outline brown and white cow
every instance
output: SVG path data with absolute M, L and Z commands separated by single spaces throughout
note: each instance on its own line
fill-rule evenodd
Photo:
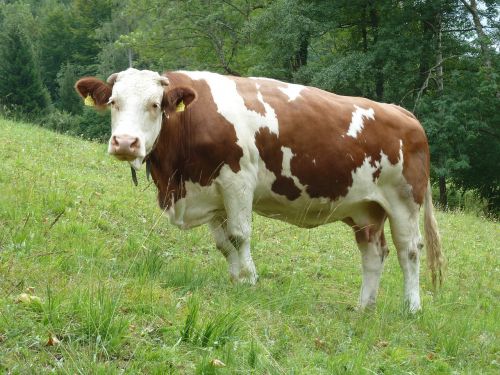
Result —
M 262 78 L 239 78 L 207 72 L 167 72 L 161 76 L 153 71 L 129 69 L 109 76 L 107 83 L 90 76 L 76 82 L 77 93 L 98 108 L 111 107 L 112 133 L 109 143 L 109 153 L 128 162 L 137 171 L 146 161 L 158 191 L 158 200 L 173 224 L 184 229 L 207 223 L 213 233 L 217 247 L 228 260 L 231 280 L 256 283 L 257 275 L 250 251 L 252 212 L 307 228 L 341 220 L 353 228 L 361 255 L 363 276 L 359 306 L 364 307 L 375 302 L 384 261 L 388 253 L 384 232 L 384 222 L 388 217 L 404 280 L 405 299 L 411 311 L 420 309 L 419 284 L 419 257 L 423 244 L 419 229 L 419 209 L 424 205 L 427 258 L 435 283 L 443 261 L 429 186 L 429 148 L 423 128 L 411 113 L 395 105 L 378 103 L 362 98 L 339 96 L 319 89 Z

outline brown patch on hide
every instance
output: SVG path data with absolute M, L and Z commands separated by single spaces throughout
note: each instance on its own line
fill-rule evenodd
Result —
M 255 142 L 260 155 L 264 161 L 267 169 L 274 173 L 276 179 L 271 188 L 275 193 L 286 196 L 290 200 L 292 201 L 296 199 L 300 196 L 300 189 L 295 184 L 292 178 L 284 176 L 282 174 L 283 153 L 280 147 L 277 135 L 270 132 L 268 128 L 261 128 L 255 135 Z
M 245 106 L 248 110 L 256 112 L 262 116 L 266 116 L 266 110 L 262 102 L 258 98 L 258 94 L 257 83 L 251 79 L 238 77 L 228 77 L 235 81 L 238 94 L 241 96 L 244 102 Z
M 237 145 L 237 138 L 234 126 L 217 112 L 217 108 L 208 85 L 204 80 L 193 80 L 183 73 L 175 72 L 166 73 L 170 83 L 166 90 L 170 91 L 179 88 L 175 93 L 183 92 L 182 98 L 186 93 L 195 92 L 196 99 L 190 101 L 183 112 L 172 112 L 171 107 L 168 117 L 164 116 L 162 127 L 156 146 L 149 156 L 151 163 L 151 174 L 158 189 L 158 195 L 159 203 L 162 208 L 168 208 L 179 199 L 185 196 L 185 182 L 190 181 L 205 186 L 210 185 L 219 174 L 222 167 L 226 164 L 235 173 L 240 170 L 239 160 L 244 155 L 241 147 Z M 171 97 L 169 106 L 177 102 Z
M 363 164 L 366 157 L 373 167 L 381 162 L 382 152 L 386 155 L 391 164 L 397 164 L 400 160 L 401 140 L 403 145 L 403 175 L 411 186 L 414 200 L 417 204 L 422 204 L 429 171 L 429 153 L 426 136 L 420 124 L 404 110 L 396 106 L 378 103 L 362 98 L 339 96 L 319 89 L 307 87 L 302 90 L 297 98 L 290 102 L 288 96 L 278 89 L 285 84 L 270 80 L 256 79 L 264 101 L 275 110 L 279 124 L 279 137 L 267 131 L 259 131 L 256 135 L 256 141 L 266 166 L 277 162 L 271 159 L 281 157 L 281 147 L 290 148 L 294 155 L 291 161 L 291 172 L 304 185 L 309 196 L 313 198 L 323 197 L 335 200 L 346 195 L 353 182 L 352 173 Z M 363 117 L 364 128 L 354 138 L 346 134 L 356 109 L 355 105 L 364 109 L 372 108 L 374 112 L 374 120 Z M 281 173 L 281 164 L 278 168 L 270 169 L 279 180 Z M 279 191 L 272 190 L 287 197 L 291 190 L 283 189 Z M 373 175 L 374 180 L 378 179 L 383 170 L 378 169 Z M 276 150 L 264 149 L 258 145 L 268 145 Z

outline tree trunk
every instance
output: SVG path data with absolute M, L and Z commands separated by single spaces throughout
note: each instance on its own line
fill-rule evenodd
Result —
M 443 94 L 444 89 L 443 72 L 443 64 L 442 41 L 442 31 L 441 14 L 437 15 L 436 35 L 437 39 L 436 62 L 436 79 L 438 96 L 441 97 Z M 442 106 L 441 105 L 440 109 L 441 119 L 444 112 Z
M 491 50 L 491 43 L 488 37 L 484 31 L 477 8 L 476 0 L 470 0 L 470 5 L 466 0 L 461 0 L 461 1 L 472 16 L 474 25 L 480 46 L 483 63 L 484 69 L 485 67 L 486 78 L 492 82 L 496 98 L 500 97 L 500 93 L 497 86 L 495 77 L 493 75 L 492 61 Z
M 127 50 L 127 55 L 129 66 L 129 68 L 132 68 L 133 66 L 133 54 L 131 49 L 129 47 Z
M 378 101 L 383 101 L 384 91 L 384 78 L 383 69 L 384 63 L 383 59 L 379 56 L 379 52 L 375 47 L 374 51 L 375 55 L 375 59 L 374 63 L 375 67 L 375 91 L 376 97 Z M 373 32 L 373 42 L 374 46 L 377 44 L 378 40 L 379 15 L 375 5 L 375 1 L 373 0 L 369 2 L 370 6 L 369 14 L 370 16 L 370 21 Z
M 447 196 L 446 177 L 444 176 L 439 176 L 439 203 L 442 209 L 446 209 L 447 207 Z
M 425 91 L 425 86 L 427 86 L 428 81 L 428 77 L 430 73 L 430 69 L 434 64 L 432 63 L 434 52 L 434 46 L 432 45 L 434 38 L 434 33 L 433 24 L 435 20 L 435 15 L 430 15 L 426 13 L 423 9 L 420 15 L 421 19 L 422 36 L 421 34 L 422 42 L 422 48 L 419 61 L 419 75 L 416 84 L 416 91 L 421 90 L 423 95 Z
M 478 13 L 476 0 L 470 0 L 470 5 L 466 0 L 461 0 L 461 1 L 472 16 L 474 25 L 477 35 L 483 58 L 484 65 L 490 74 L 491 72 L 492 64 L 491 60 L 490 47 L 488 38 L 484 31 L 483 27 L 480 20 L 479 13 Z
M 308 50 L 310 42 L 310 36 L 308 31 L 301 33 L 298 48 L 293 57 L 291 64 L 292 71 L 295 72 L 299 70 L 303 66 L 307 65 L 308 55 Z
M 436 36 L 437 40 L 436 51 L 436 75 L 437 93 L 438 97 L 442 97 L 444 90 L 443 65 L 442 40 L 442 27 L 441 12 L 436 17 Z M 440 204 L 443 209 L 447 209 L 447 200 L 446 175 L 439 175 L 439 194 L 440 192 L 439 200 Z M 444 115 L 444 110 L 442 102 L 439 107 L 439 117 L 440 121 L 443 121 Z M 440 158 L 441 169 L 445 162 L 444 158 Z

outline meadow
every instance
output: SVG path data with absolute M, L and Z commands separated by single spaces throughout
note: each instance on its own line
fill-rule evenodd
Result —
M 496 222 L 461 212 L 436 212 L 448 265 L 446 281 L 438 293 L 433 293 L 423 254 L 421 271 L 423 311 L 413 316 L 405 311 L 402 301 L 402 278 L 392 242 L 376 309 L 363 312 L 355 310 L 361 281 L 360 258 L 351 230 L 341 222 L 309 230 L 254 216 L 253 255 L 260 277 L 256 286 L 230 284 L 226 264 L 205 226 L 184 232 L 170 225 L 157 205 L 155 188 L 140 174 L 138 188 L 132 184 L 129 168 L 107 156 L 105 145 L 54 133 L 32 125 L 0 120 L 0 373 L 23 374 L 59 373 L 64 374 L 498 374 L 500 370 L 500 225 Z

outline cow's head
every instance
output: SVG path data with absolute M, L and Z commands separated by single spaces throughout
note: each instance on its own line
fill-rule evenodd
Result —
M 113 74 L 104 82 L 94 77 L 84 77 L 77 82 L 75 87 L 80 96 L 85 99 L 85 103 L 93 106 L 99 110 L 109 107 L 111 111 L 111 136 L 109 141 L 108 152 L 119 159 L 128 161 L 135 169 L 139 169 L 144 159 L 152 150 L 161 129 L 163 117 L 184 109 L 193 102 L 196 96 L 195 92 L 188 88 L 181 87 L 169 88 L 169 82 L 168 78 L 152 71 L 145 70 L 141 71 L 131 68 L 125 71 Z

